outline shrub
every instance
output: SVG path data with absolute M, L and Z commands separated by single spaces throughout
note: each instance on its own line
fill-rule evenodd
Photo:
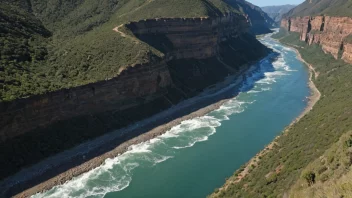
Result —
M 320 181 L 323 182 L 327 181 L 329 178 L 327 174 L 322 174 L 320 177 Z
M 352 137 L 350 137 L 345 143 L 346 146 L 348 147 L 352 147 Z
M 266 185 L 267 184 L 268 185 L 272 183 L 275 183 L 276 182 L 278 178 L 277 179 L 277 174 L 275 173 L 274 173 L 270 174 L 270 175 L 267 179 Z
M 328 169 L 326 166 L 323 166 L 319 168 L 317 172 L 319 173 L 317 174 L 322 174 L 324 172 Z
M 316 176 L 314 172 L 312 171 L 307 171 L 309 172 L 305 172 L 302 176 L 303 180 L 304 178 L 307 183 L 309 187 L 310 186 L 314 184 L 315 182 L 315 178 Z

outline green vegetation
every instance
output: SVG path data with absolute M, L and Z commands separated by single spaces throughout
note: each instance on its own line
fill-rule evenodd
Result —
M 13 6 L 1 3 L 0 8 L 0 63 L 0 99 L 10 100 L 13 99 L 25 90 L 35 93 L 40 92 L 40 87 L 37 87 L 37 83 L 42 83 L 42 79 L 40 73 L 34 74 L 30 71 L 36 70 L 41 61 L 44 60 L 48 53 L 45 46 L 46 40 L 51 34 L 33 15 L 31 15 L 26 11 Z
M 324 152 L 337 142 L 341 136 L 352 129 L 351 115 L 352 111 L 351 91 L 352 85 L 351 79 L 352 73 L 352 66 L 340 60 L 336 60 L 331 56 L 324 53 L 319 45 L 315 45 L 309 46 L 304 42 L 299 41 L 299 34 L 295 33 L 291 33 L 280 40 L 284 43 L 297 46 L 297 49 L 301 54 L 304 60 L 313 65 L 316 70 L 319 74 L 319 78 L 314 78 L 313 80 L 322 95 L 320 99 L 309 114 L 303 117 L 300 121 L 289 128 L 277 140 L 277 145 L 259 161 L 257 167 L 252 170 L 252 172 L 238 183 L 229 185 L 227 189 L 211 196 L 214 197 L 281 197 L 289 192 L 292 186 L 300 179 L 307 185 L 307 179 L 314 184 L 312 174 L 305 175 L 309 177 L 303 177 L 306 172 L 315 173 L 314 181 L 323 181 L 329 178 L 329 175 L 324 176 L 324 167 L 306 168 L 310 163 L 322 156 Z M 326 167 L 328 169 L 334 166 L 342 166 L 347 156 L 341 158 L 344 154 L 342 153 L 338 155 L 332 155 L 327 159 L 327 163 L 331 164 Z M 269 178 L 267 180 L 267 176 L 275 172 L 279 166 L 281 169 L 276 175 L 275 179 Z M 344 164 L 344 169 L 350 167 L 350 164 Z M 348 140 L 343 145 L 350 144 Z M 335 161 L 339 158 L 339 164 Z
M 240 0 L 223 0 L 226 2 L 230 5 L 239 10 L 247 14 L 249 19 L 250 20 L 252 24 L 251 31 L 256 35 L 269 33 L 273 32 L 269 29 L 276 26 L 276 22 L 271 18 L 263 11 L 259 7 L 252 4 L 246 1 Z
M 352 10 L 352 0 L 308 0 L 310 1 L 305 1 L 289 12 L 284 16 L 286 17 L 301 16 L 316 16 L 320 15 L 337 16 L 347 16 L 351 17 L 352 15 L 351 8 Z
M 281 38 L 289 35 L 289 33 L 286 29 L 282 28 L 280 28 L 280 31 L 272 36 L 272 38 L 276 39 L 280 39 Z
M 302 176 L 302 177 L 306 182 L 308 185 L 309 186 L 313 185 L 315 182 L 315 178 L 316 176 L 314 172 L 312 171 L 307 171 L 309 172 L 305 172 Z
M 352 35 L 350 35 L 345 38 L 344 39 L 345 42 L 352 43 Z
M 327 197 L 351 197 L 352 193 L 352 181 L 350 176 L 352 172 L 351 170 L 352 158 L 352 148 L 351 150 L 352 142 L 352 133 L 351 131 L 342 136 L 339 141 L 333 144 L 323 155 L 316 159 L 305 168 L 305 171 L 309 170 L 312 174 L 316 175 L 316 182 L 312 185 L 308 185 L 303 179 L 299 179 L 290 191 L 290 195 L 297 198 L 304 197 L 321 197 L 321 195 L 325 195 Z
M 228 12 L 239 12 L 238 10 L 220 0 L 153 0 L 105 0 L 101 1 L 89 0 L 70 1 L 26 0 L 4 0 L 0 6 L 0 44 L 1 48 L 0 67 L 0 102 L 61 89 L 73 87 L 107 79 L 117 76 L 121 70 L 121 67 L 145 62 L 163 56 L 163 53 L 141 41 L 137 43 L 130 39 L 121 36 L 112 29 L 130 21 L 136 21 L 149 18 L 166 17 L 186 17 L 218 16 Z

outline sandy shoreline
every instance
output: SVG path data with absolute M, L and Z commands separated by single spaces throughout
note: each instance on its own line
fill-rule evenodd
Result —
M 16 192 L 14 197 L 28 197 L 37 193 L 49 190 L 58 185 L 62 184 L 95 168 L 101 165 L 109 158 L 114 158 L 127 151 L 131 145 L 142 143 L 161 135 L 165 133 L 173 127 L 179 124 L 183 121 L 206 115 L 208 113 L 217 109 L 227 101 L 236 96 L 229 97 L 229 92 L 239 92 L 239 88 L 247 74 L 257 70 L 254 63 L 251 67 L 244 66 L 239 73 L 228 77 L 223 81 L 207 89 L 197 97 L 187 100 L 173 108 L 172 108 L 154 116 L 156 120 L 150 121 L 155 123 L 149 124 L 148 119 L 140 122 L 147 122 L 147 124 L 143 125 L 131 126 L 131 130 L 127 129 L 122 133 L 135 133 L 139 135 L 127 141 L 116 143 L 121 136 L 117 136 L 114 132 L 97 139 L 64 152 L 45 160 L 6 179 L 0 183 L 0 197 L 8 195 L 12 192 Z M 82 159 L 93 153 L 97 153 L 99 149 L 107 150 L 102 154 L 100 154 L 93 158 L 88 158 L 81 163 Z M 66 166 L 71 163 L 78 165 L 61 172 L 56 169 Z M 178 116 L 182 110 L 191 112 L 183 116 Z M 157 126 L 158 120 L 169 120 L 169 121 Z M 157 125 L 150 130 L 144 130 L 145 126 L 148 128 L 148 125 Z M 27 187 L 34 179 L 38 185 Z M 55 174 L 48 178 L 48 175 Z M 202 107 L 197 109 L 198 105 Z
M 291 126 L 298 122 L 298 121 L 311 111 L 315 105 L 319 100 L 321 96 L 321 94 L 320 92 L 315 85 L 313 81 L 313 74 L 316 81 L 317 77 L 318 79 L 319 73 L 315 71 L 315 68 L 310 64 L 305 61 L 302 57 L 299 51 L 296 48 L 289 46 L 287 46 L 295 50 L 297 54 L 297 58 L 307 66 L 309 70 L 310 75 L 309 80 L 309 86 L 311 91 L 311 95 L 309 98 L 309 100 L 307 106 L 304 110 L 290 125 Z
M 285 134 L 286 133 L 289 132 L 289 129 L 312 110 L 315 105 L 319 100 L 321 96 L 320 92 L 315 85 L 313 81 L 313 76 L 314 74 L 314 79 L 318 79 L 319 73 L 315 71 L 315 68 L 304 60 L 301 55 L 297 49 L 291 46 L 281 43 L 282 44 L 292 49 L 296 52 L 297 56 L 297 58 L 307 66 L 309 70 L 309 80 L 308 85 L 311 91 L 311 95 L 309 96 L 307 105 L 305 109 L 303 111 L 296 119 L 292 121 L 290 125 L 283 130 Z M 213 194 L 217 194 L 224 190 L 225 190 L 232 184 L 238 183 L 239 182 L 249 174 L 249 170 L 251 169 L 252 165 L 256 167 L 262 156 L 266 154 L 271 151 L 274 145 L 277 144 L 277 139 L 281 137 L 279 135 L 268 145 L 262 150 L 253 157 L 246 163 L 244 168 L 243 171 L 239 172 L 236 178 L 229 178 L 222 187 L 218 189 L 217 193 Z M 279 171 L 280 171 L 282 167 L 278 170 Z

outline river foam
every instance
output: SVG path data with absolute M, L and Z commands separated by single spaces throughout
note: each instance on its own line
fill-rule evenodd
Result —
M 33 198 L 48 197 L 56 198 L 67 197 L 104 197 L 107 193 L 112 192 L 120 191 L 128 187 L 133 179 L 133 171 L 139 167 L 147 167 L 154 166 L 175 157 L 175 153 L 194 146 L 198 143 L 206 141 L 217 132 L 216 128 L 221 126 L 222 122 L 230 119 L 230 116 L 244 112 L 248 106 L 256 102 L 255 100 L 247 101 L 242 101 L 236 98 L 233 98 L 225 103 L 218 109 L 204 116 L 184 121 L 180 124 L 173 127 L 163 135 L 139 144 L 130 146 L 126 152 L 112 159 L 106 159 L 104 164 L 65 183 L 65 184 L 57 186 L 50 190 L 44 193 L 34 195 Z M 278 79 L 290 74 L 291 70 L 282 54 L 292 49 L 268 42 L 267 35 L 260 41 L 277 52 L 283 52 L 278 56 L 273 54 L 262 60 L 257 65 L 258 69 L 247 75 L 244 80 L 240 89 L 241 94 L 256 94 L 271 91 L 271 84 L 276 83 Z M 231 84 L 227 89 L 234 88 Z

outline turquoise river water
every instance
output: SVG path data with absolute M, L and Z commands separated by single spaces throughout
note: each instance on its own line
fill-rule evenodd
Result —
M 282 45 L 267 35 L 259 40 L 280 55 L 274 59 L 270 56 L 257 63 L 259 68 L 255 73 L 249 74 L 243 84 L 239 95 L 224 104 L 221 108 L 201 117 L 185 121 L 164 134 L 147 142 L 132 146 L 129 151 L 113 159 L 109 159 L 101 166 L 45 193 L 32 196 L 35 197 L 69 197 L 144 198 L 159 198 L 188 197 L 192 198 L 205 197 L 224 184 L 226 178 L 268 144 L 303 111 L 307 104 L 307 98 L 310 93 L 308 86 L 308 70 L 296 57 L 296 52 Z

